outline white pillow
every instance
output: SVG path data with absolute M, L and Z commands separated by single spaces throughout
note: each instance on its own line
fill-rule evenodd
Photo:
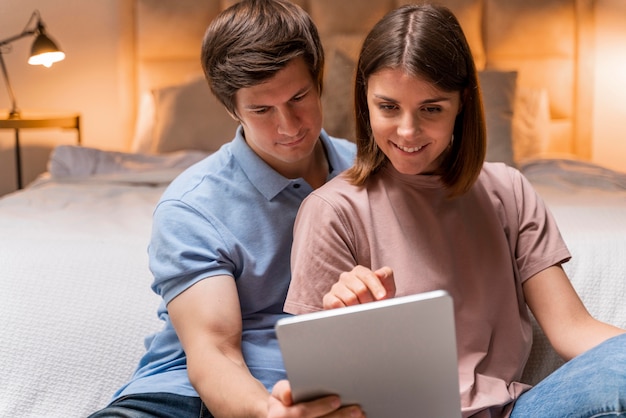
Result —
M 65 145 L 58 145 L 52 152 L 48 164 L 48 171 L 52 177 L 59 178 L 83 178 L 106 174 L 137 173 L 143 173 L 151 171 L 178 169 L 182 170 L 201 160 L 209 155 L 209 153 L 200 151 L 180 151 L 155 155 L 140 153 L 129 153 L 103 150 L 81 146 Z
M 155 118 L 155 110 L 154 97 L 151 92 L 144 92 L 141 96 L 134 135 L 131 146 L 131 152 L 148 154 L 152 147 Z
M 184 150 L 193 150 L 209 152 L 214 152 L 223 144 L 234 138 L 238 123 L 227 112 L 222 104 L 215 98 L 204 78 L 199 77 L 182 84 L 156 89 L 142 97 L 132 148 L 134 152 L 158 154 Z

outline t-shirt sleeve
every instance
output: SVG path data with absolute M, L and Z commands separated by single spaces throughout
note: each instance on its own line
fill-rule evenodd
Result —
M 548 267 L 566 262 L 572 257 L 562 237 L 555 219 L 543 200 L 524 176 L 518 170 L 510 170 L 512 177 L 519 225 L 517 235 L 517 240 L 514 254 L 520 275 L 520 280 L 523 282 Z
M 284 308 L 285 312 L 296 314 L 323 310 L 322 298 L 339 278 L 342 272 L 351 270 L 356 264 L 352 247 L 351 230 L 340 211 L 328 201 L 314 193 L 305 199 L 299 210 L 294 227 L 294 239 L 291 256 L 291 264 L 292 278 Z
M 174 200 L 162 202 L 156 209 L 153 218 L 153 229 L 148 251 L 149 255 L 149 265 L 154 277 L 153 290 L 163 298 L 166 304 L 179 294 L 197 282 L 210 276 L 235 274 L 233 261 L 227 257 L 228 252 L 221 233 L 216 225 L 186 204 L 181 201 Z

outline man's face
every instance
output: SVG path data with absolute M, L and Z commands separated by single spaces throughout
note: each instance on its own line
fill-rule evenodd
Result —
M 311 76 L 303 59 L 297 58 L 291 61 L 271 79 L 252 87 L 239 89 L 235 96 L 237 115 L 242 123 L 246 142 L 262 159 L 278 172 L 292 178 L 298 167 L 305 166 L 313 156 L 313 150 L 318 140 L 322 126 L 322 113 L 320 96 L 317 83 Z

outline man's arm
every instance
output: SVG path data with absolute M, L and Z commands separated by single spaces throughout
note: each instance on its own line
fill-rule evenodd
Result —
M 224 416 L 233 417 L 259 417 L 267 415 L 268 393 L 265 387 L 251 375 L 244 361 L 241 350 L 242 319 L 237 291 L 234 279 L 226 275 L 210 277 L 195 284 L 173 299 L 167 306 L 172 322 L 187 356 L 187 366 L 190 381 L 206 405 L 216 417 Z
M 168 305 L 169 314 L 187 356 L 187 364 L 189 379 L 203 401 L 215 417 L 291 417 L 295 418 L 334 417 L 358 417 L 363 416 L 358 406 L 351 406 L 338 409 L 341 403 L 338 397 L 330 396 L 304 403 L 292 405 L 289 384 L 284 380 L 277 384 L 270 399 L 270 394 L 262 384 L 252 376 L 244 361 L 241 349 L 242 319 L 237 291 L 234 279 L 226 275 L 210 277 L 195 284 L 172 300 Z

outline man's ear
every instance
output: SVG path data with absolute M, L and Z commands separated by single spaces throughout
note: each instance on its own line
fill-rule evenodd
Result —
M 230 109 L 225 108 L 229 116 L 237 122 L 242 123 L 242 122 L 238 116 L 234 113 L 229 110 Z

